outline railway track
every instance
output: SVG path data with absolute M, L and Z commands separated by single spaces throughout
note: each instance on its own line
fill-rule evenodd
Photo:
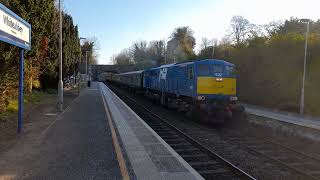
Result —
M 227 134 L 220 135 L 227 141 L 236 144 L 242 148 L 247 149 L 247 150 L 265 157 L 299 174 L 305 179 L 320 180 L 320 158 L 312 156 L 308 154 L 303 153 L 279 143 L 275 142 L 271 139 L 263 138 L 258 138 L 252 137 L 238 133 L 232 132 L 229 130 Z
M 172 125 L 166 120 L 160 117 L 152 112 L 142 105 L 137 102 L 133 99 L 116 91 L 112 87 L 110 88 L 135 111 L 161 138 L 165 141 L 187 162 L 200 174 L 206 179 L 256 179 L 216 153 L 210 150 L 189 136 Z

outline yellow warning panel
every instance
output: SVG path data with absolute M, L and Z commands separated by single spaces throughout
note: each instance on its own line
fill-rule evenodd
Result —
M 198 77 L 197 80 L 197 94 L 215 94 L 232 95 L 236 95 L 236 79 L 234 78 L 230 78 L 210 77 Z

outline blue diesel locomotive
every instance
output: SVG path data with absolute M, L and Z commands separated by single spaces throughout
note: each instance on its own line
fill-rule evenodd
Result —
M 237 86 L 236 81 L 235 66 L 232 64 L 223 60 L 209 59 L 182 63 L 170 64 L 144 70 L 118 74 L 109 79 L 111 81 L 116 81 L 128 87 L 133 90 L 138 90 L 143 91 L 145 95 L 159 101 L 162 105 L 175 108 L 179 111 L 183 111 L 187 113 L 196 113 L 201 116 L 201 120 L 214 123 L 223 122 L 226 118 L 231 118 L 234 113 L 243 110 L 243 108 L 237 105 Z

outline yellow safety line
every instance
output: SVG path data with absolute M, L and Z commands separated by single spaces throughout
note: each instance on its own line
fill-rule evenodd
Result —
M 129 174 L 127 169 L 123 155 L 118 141 L 117 137 L 112 121 L 112 116 L 109 110 L 109 108 L 107 104 L 106 103 L 101 90 L 100 89 L 102 97 L 105 109 L 107 116 L 108 122 L 111 130 L 113 142 L 114 147 L 116 152 L 117 158 L 119 165 L 121 173 L 123 180 L 130 180 Z

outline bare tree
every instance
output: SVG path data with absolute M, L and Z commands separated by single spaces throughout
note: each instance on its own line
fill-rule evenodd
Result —
M 138 41 L 134 43 L 133 44 L 131 48 L 131 52 L 133 59 L 133 60 L 135 64 L 144 66 L 146 64 L 148 60 L 147 53 L 147 41 Z
M 206 37 L 202 37 L 200 47 L 201 51 L 202 49 L 206 49 L 210 44 L 209 39 Z
M 148 57 L 157 65 L 159 65 L 164 64 L 165 48 L 165 46 L 164 41 L 160 40 L 158 41 L 151 41 L 148 46 L 147 51 Z
M 133 64 L 130 51 L 127 49 L 123 49 L 125 50 L 122 50 L 119 54 L 112 58 L 113 59 L 113 63 L 117 65 L 128 65 Z
M 231 28 L 233 39 L 237 45 L 238 44 L 244 42 L 247 36 L 250 32 L 252 26 L 249 22 L 248 20 L 241 16 L 234 16 L 231 20 Z
M 251 24 L 250 27 L 248 35 L 249 38 L 260 37 L 265 36 L 266 34 L 265 29 L 264 31 L 264 26 L 262 25 L 257 25 Z
M 228 36 L 225 36 L 219 41 L 219 45 L 226 46 L 231 44 L 232 43 L 232 39 L 231 41 L 230 36 L 226 35 Z
M 272 35 L 276 33 L 279 29 L 279 28 L 283 23 L 280 21 L 273 21 L 266 25 L 264 25 L 264 30 L 266 31 L 267 35 Z

